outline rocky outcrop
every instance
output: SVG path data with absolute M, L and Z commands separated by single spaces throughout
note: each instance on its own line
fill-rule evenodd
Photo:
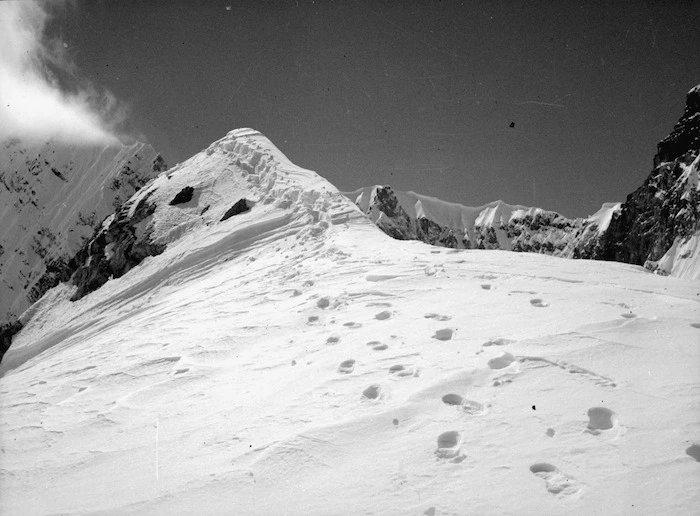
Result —
M 93 234 L 99 223 L 166 167 L 164 160 L 150 146 L 140 143 L 129 145 L 85 146 L 55 142 L 31 143 L 14 139 L 0 142 L 0 234 L 0 248 L 4 250 L 0 266 L 0 322 L 16 318 L 49 289 L 70 277 L 77 267 L 73 257 Z
M 183 204 L 188 202 L 193 198 L 194 188 L 190 186 L 186 186 L 170 201 L 169 205 L 174 205 Z
M 588 219 L 568 219 L 555 212 L 521 206 L 513 206 L 499 201 L 475 208 L 449 203 L 410 192 L 397 192 L 385 185 L 346 194 L 383 231 L 394 238 L 405 240 L 418 240 L 441 247 L 470 249 L 500 249 L 524 252 L 535 252 L 567 257 L 592 258 L 599 252 L 602 231 L 601 224 L 606 225 L 610 214 L 619 206 L 614 204 L 605 205 L 597 214 Z
M 100 230 L 96 234 L 81 250 L 74 259 L 78 266 L 71 279 L 77 289 L 71 300 L 75 301 L 96 290 L 103 285 L 111 278 L 118 278 L 140 263 L 148 256 L 154 256 L 164 252 L 165 245 L 152 242 L 151 237 L 154 228 L 148 223 L 157 206 L 148 202 L 149 195 L 145 195 L 133 207 L 134 199 L 126 203 L 112 216 L 107 219 Z
M 14 320 L 4 323 L 0 324 L 0 362 L 4 355 L 10 347 L 12 341 L 12 337 L 17 334 L 21 330 L 23 326 L 21 322 L 16 319 L 12 319 Z
M 641 186 L 628 196 L 619 213 L 613 218 L 604 239 L 601 258 L 643 265 L 662 273 L 672 273 L 676 260 L 698 260 L 694 253 L 676 256 L 666 269 L 656 266 L 671 249 L 696 237 L 700 231 L 700 193 L 699 189 L 700 151 L 700 86 L 695 86 L 688 94 L 684 113 L 670 135 L 659 143 L 654 160 L 654 169 Z
M 672 132 L 657 145 L 657 152 L 654 158 L 654 168 L 657 168 L 661 163 L 674 161 L 693 150 L 697 151 L 700 146 L 700 85 L 693 87 L 687 94 L 685 110 Z
M 220 220 L 222 222 L 234 216 L 248 211 L 251 209 L 252 203 L 246 199 L 243 198 L 238 201 L 226 211 Z

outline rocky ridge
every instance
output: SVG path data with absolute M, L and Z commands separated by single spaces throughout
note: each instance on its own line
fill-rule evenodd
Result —
M 53 141 L 31 143 L 14 139 L 0 143 L 0 219 L 4 221 L 0 231 L 0 332 L 4 343 L 17 328 L 16 318 L 48 290 L 60 282 L 68 280 L 76 267 L 75 257 L 77 252 L 93 234 L 104 218 L 117 209 L 138 190 L 167 167 L 162 157 L 149 145 L 141 143 L 126 145 L 90 146 L 71 145 Z M 4 349 L 6 343 L 0 346 L 0 356 Z
M 698 244 L 700 226 L 700 84 L 688 91 L 685 111 L 671 133 L 659 143 L 653 160 L 654 168 L 642 185 L 628 196 L 619 213 L 614 216 L 605 238 L 605 243 L 601 258 L 642 265 L 659 273 L 678 276 L 700 278 L 700 248 Z
M 508 204 L 501 201 L 496 201 L 480 207 L 469 207 L 410 192 L 395 191 L 389 186 L 378 186 L 345 193 L 383 231 L 394 238 L 402 240 L 419 240 L 432 245 L 458 249 L 498 249 L 522 252 L 534 252 L 569 258 L 593 258 L 600 252 L 601 240 L 612 214 L 619 210 L 619 203 L 607 203 L 594 215 L 585 219 L 569 219 L 555 212 L 542 209 Z
M 186 234 L 195 231 L 213 231 L 235 241 L 237 231 L 223 229 L 230 219 L 255 210 L 254 219 L 247 218 L 250 229 L 270 212 L 283 214 L 279 219 L 294 227 L 300 244 L 306 240 L 304 236 L 319 237 L 330 225 L 334 209 L 340 209 L 340 214 L 346 216 L 353 206 L 327 182 L 314 173 L 294 166 L 260 133 L 251 129 L 237 129 L 184 163 L 176 166 L 150 183 L 125 203 L 112 215 L 107 217 L 91 239 L 87 241 L 74 258 L 75 266 L 69 279 L 75 290 L 71 300 L 75 301 L 96 290 L 113 278 L 121 277 L 146 258 L 158 256 Z M 246 198 L 252 193 L 256 194 L 254 199 Z M 358 212 L 353 216 L 362 218 Z
M 692 279 L 700 279 L 700 95 L 700 84 L 688 91 L 685 111 L 671 133 L 658 144 L 653 171 L 639 188 L 628 196 L 624 203 L 607 203 L 595 214 L 587 218 L 569 219 L 555 212 L 536 208 L 509 205 L 500 201 L 474 208 L 446 202 L 411 192 L 399 192 L 384 184 L 345 193 L 382 231 L 395 238 L 405 240 L 419 240 L 435 246 L 472 249 L 496 249 L 542 253 L 560 257 L 611 260 L 643 265 L 654 272 Z

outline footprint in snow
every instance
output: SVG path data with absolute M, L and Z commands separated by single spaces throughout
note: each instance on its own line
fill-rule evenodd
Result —
M 324 309 L 330 306 L 330 300 L 328 296 L 324 296 L 318 300 L 316 304 L 318 308 Z
M 465 399 L 461 395 L 450 393 L 443 396 L 442 399 L 443 403 L 452 406 L 456 406 L 466 413 L 473 415 L 484 413 L 484 406 L 480 403 Z
M 697 329 L 700 329 L 700 323 L 691 323 L 690 326 Z
M 599 435 L 602 430 L 608 430 L 613 428 L 615 413 L 610 409 L 603 407 L 592 407 L 588 411 L 589 422 L 587 428 L 588 432 L 594 435 Z
M 332 335 L 328 337 L 326 341 L 326 344 L 331 345 L 336 344 L 340 341 L 340 337 L 336 335 Z
M 388 345 L 384 344 L 379 341 L 371 341 L 367 343 L 367 346 L 371 346 L 373 350 L 380 351 L 382 351 L 388 349 Z
M 567 476 L 554 466 L 548 463 L 537 463 L 530 466 L 530 471 L 537 476 L 545 480 L 547 491 L 553 494 L 571 495 L 581 491 L 578 483 L 572 478 Z
M 497 357 L 490 359 L 488 363 L 489 368 L 493 370 L 502 369 L 508 367 L 512 363 L 516 361 L 516 358 L 511 353 L 505 352 Z
M 493 287 L 489 284 L 481 284 L 481 288 L 485 290 L 489 290 Z
M 433 319 L 435 319 L 442 322 L 447 321 L 451 319 L 451 316 L 442 315 L 434 313 L 429 313 L 424 315 L 424 318 Z
M 372 384 L 363 391 L 362 396 L 363 398 L 372 400 L 379 399 L 382 395 L 382 390 L 380 384 Z
M 347 374 L 352 373 L 354 369 L 355 361 L 354 359 L 349 359 L 342 362 L 341 363 L 338 368 L 338 372 L 343 374 Z
M 495 338 L 497 339 L 492 339 L 482 345 L 483 347 L 498 346 L 502 346 L 514 343 L 515 341 L 510 339 L 502 338 Z
M 546 302 L 539 298 L 535 298 L 530 300 L 530 304 L 536 307 L 548 307 L 549 303 Z
M 451 340 L 454 332 L 455 331 L 449 328 L 445 328 L 436 331 L 432 338 L 438 340 L 443 341 L 447 341 Z
M 461 434 L 457 431 L 448 431 L 441 434 L 440 435 L 437 440 L 437 447 L 434 454 L 439 458 L 444 459 L 451 459 L 451 462 L 462 462 L 467 456 L 461 452 L 462 438 Z
M 348 327 L 352 329 L 357 329 L 362 327 L 362 325 L 361 323 L 353 322 L 346 322 L 348 323 L 344 323 L 343 326 Z
M 405 366 L 400 364 L 396 364 L 398 365 L 391 366 L 389 370 L 390 374 L 398 377 L 402 377 L 417 376 L 418 372 L 412 368 L 408 368 Z
M 629 319 L 636 318 L 637 316 L 636 314 L 629 312 L 631 313 L 625 313 L 621 314 L 621 317 Z
M 385 310 L 376 314 L 375 314 L 374 318 L 378 320 L 385 320 L 390 319 L 392 315 L 391 312 Z
M 309 316 L 307 320 L 307 324 L 312 324 L 319 321 L 319 316 L 313 315 L 314 316 Z

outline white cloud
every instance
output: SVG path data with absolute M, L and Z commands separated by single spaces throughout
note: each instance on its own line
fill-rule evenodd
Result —
M 48 42 L 44 36 L 44 29 L 49 16 L 45 4 L 35 0 L 0 1 L 0 140 L 11 138 L 35 140 L 53 139 L 77 143 L 114 143 L 118 141 L 112 128 L 115 120 L 108 121 L 109 113 L 114 113 L 115 98 L 109 94 L 98 95 L 93 87 L 83 82 L 79 91 L 75 92 L 62 91 L 56 79 L 48 72 L 48 64 L 72 76 L 76 75 L 75 66 L 63 50 L 64 44 L 56 41 Z

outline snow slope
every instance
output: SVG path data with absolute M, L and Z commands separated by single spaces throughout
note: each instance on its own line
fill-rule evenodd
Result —
M 0 514 L 304 514 L 450 515 L 476 514 L 690 514 L 698 508 L 700 472 L 699 283 L 651 275 L 641 267 L 611 262 L 563 260 L 539 254 L 443 249 L 389 238 L 322 177 L 292 165 L 265 137 L 251 130 L 236 130 L 140 191 L 129 202 L 134 214 L 143 200 L 155 206 L 141 229 L 166 248 L 76 302 L 69 302 L 77 287 L 61 283 L 21 316 L 25 324 L 0 366 Z M 252 208 L 222 221 L 229 208 L 244 198 Z M 169 204 L 188 186 L 193 188 L 189 202 Z
M 148 145 L 141 143 L 126 145 L 83 145 L 59 143 L 50 140 L 39 144 L 12 140 L 0 143 L 0 227 L 0 322 L 19 315 L 34 301 L 40 297 L 80 247 L 85 239 L 91 236 L 95 227 L 120 204 L 165 167 L 159 155 Z

